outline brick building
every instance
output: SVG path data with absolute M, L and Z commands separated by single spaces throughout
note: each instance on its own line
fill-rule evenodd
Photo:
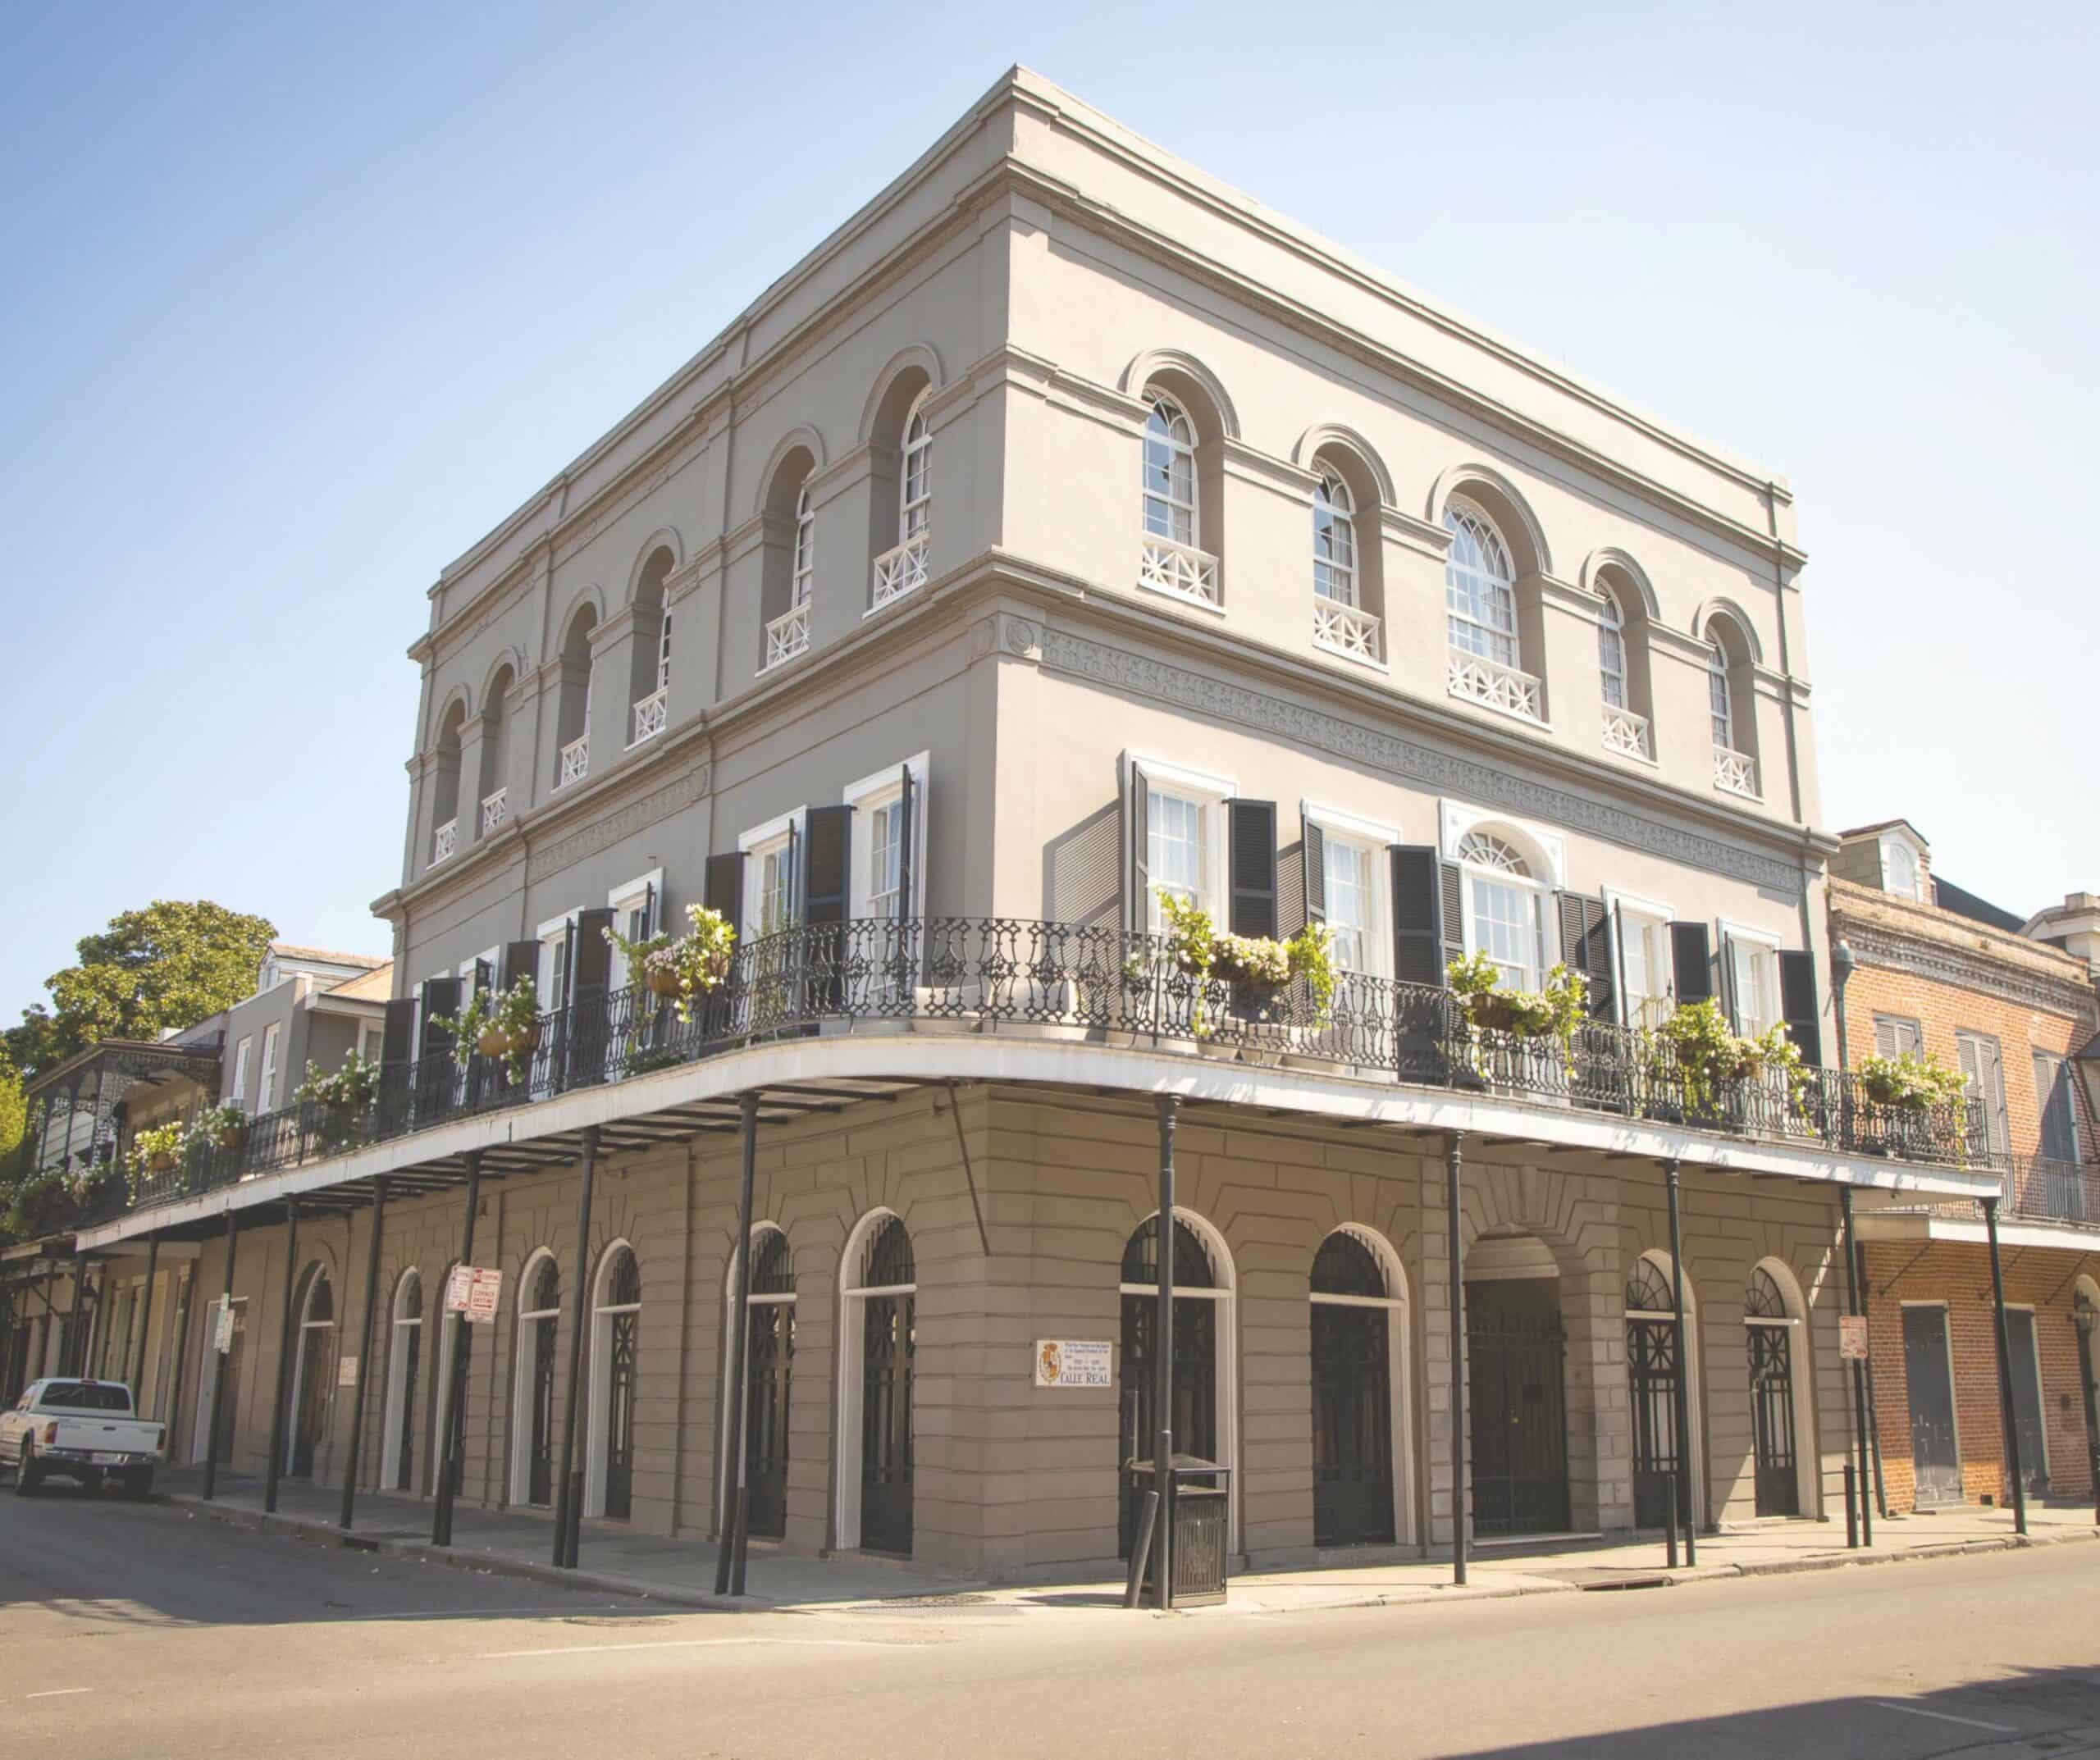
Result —
M 2074 951 L 2029 937 L 2026 922 L 1933 875 L 1929 846 L 1906 820 L 1844 832 L 1828 889 L 1830 943 L 1852 957 L 1838 1018 L 1841 1059 L 1856 1069 L 1869 1056 L 1923 1056 L 1963 1071 L 1994 1151 L 2011 1157 L 1999 1220 L 2012 1402 L 2022 1476 L 2029 1497 L 2086 1500 L 2093 1492 L 2096 1343 L 2088 1328 L 2100 1318 L 2100 1134 L 2078 1064 L 2094 1037 L 2096 1003 L 2091 967 Z M 1883 1507 L 1897 1514 L 2008 1499 L 1990 1268 L 1981 1207 L 1961 1201 L 1861 1217 Z

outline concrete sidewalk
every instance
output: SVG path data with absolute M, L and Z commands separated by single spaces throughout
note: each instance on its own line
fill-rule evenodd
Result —
M 1873 1548 L 1847 1549 L 1842 1524 L 1786 1520 L 1748 1524 L 1699 1536 L 1697 1565 L 1666 1568 L 1661 1540 L 1477 1547 L 1465 1588 L 1454 1587 L 1448 1558 L 1235 1574 L 1224 1606 L 1189 1610 L 1198 1617 L 1668 1585 L 1673 1583 L 1911 1561 L 2100 1538 L 2092 1506 L 2030 1506 L 2027 1537 L 2015 1534 L 2011 1512 L 1967 1506 L 1931 1515 L 1876 1520 Z M 1120 1607 L 1122 1580 L 995 1586 L 861 1557 L 820 1558 L 783 1552 L 762 1541 L 751 1544 L 745 1598 L 715 1597 L 714 1543 L 641 1534 L 619 1523 L 586 1522 L 577 1571 L 551 1566 L 552 1524 L 544 1515 L 456 1507 L 452 1548 L 430 1546 L 431 1504 L 424 1498 L 362 1492 L 350 1543 L 392 1554 L 678 1605 L 728 1610 L 895 1612 L 901 1603 L 1011 1612 Z M 165 1500 L 276 1531 L 340 1544 L 340 1492 L 294 1482 L 281 1485 L 278 1513 L 265 1516 L 260 1480 L 221 1473 L 215 1503 L 201 1502 L 201 1473 L 189 1470 L 162 1475 Z

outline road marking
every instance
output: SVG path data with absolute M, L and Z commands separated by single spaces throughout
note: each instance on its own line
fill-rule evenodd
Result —
M 890 1650 L 915 1647 L 879 1640 L 738 1637 L 650 1641 L 604 1644 L 587 1644 L 481 1653 L 476 1659 L 507 1659 L 650 1649 L 769 1645 L 832 1648 L 873 1648 Z
M 2016 1726 L 2008 1726 L 1956 1716 L 1895 1702 L 1877 1701 L 1872 1702 L 1882 1708 L 1979 1730 L 1997 1733 L 2017 1733 Z
M 81 1687 L 71 1689 L 44 1690 L 24 1695 L 25 1699 L 33 1699 L 50 1697 L 83 1694 L 96 1690 L 91 1688 Z
M 370 1612 L 336 1616 L 331 1623 L 451 1618 L 469 1616 L 491 1618 L 559 1613 L 581 1618 L 630 1617 L 691 1610 L 659 1603 L 611 1604 L 603 1607 L 589 1603 L 580 1605 L 574 1603 L 523 1607 L 485 1606 L 447 1609 L 407 1609 L 398 1612 Z

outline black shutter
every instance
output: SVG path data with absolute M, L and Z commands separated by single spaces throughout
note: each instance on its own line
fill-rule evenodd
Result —
M 1318 825 L 1301 815 L 1301 858 L 1303 864 L 1302 894 L 1306 922 L 1325 924 L 1327 914 L 1325 884 L 1325 833 Z
M 1718 988 L 1723 1015 L 1731 1033 L 1741 1032 L 1732 939 L 1717 923 L 1715 944 L 1718 949 Z
M 918 914 L 914 887 L 915 827 L 920 807 L 919 790 L 906 764 L 901 771 L 901 788 L 898 921 L 907 921 Z
M 1439 857 L 1433 846 L 1389 846 L 1393 903 L 1395 977 L 1401 983 L 1440 987 L 1445 983 L 1445 936 Z
M 605 933 L 613 925 L 614 914 L 609 908 L 583 910 L 578 913 L 572 928 L 572 962 L 569 973 L 569 996 L 572 1008 L 578 1008 L 593 1000 L 601 1005 L 609 987 L 611 951 Z
M 418 1007 L 417 998 L 408 996 L 390 1001 L 386 1004 L 381 1055 L 382 1065 L 406 1065 L 413 1054 L 415 1022 Z
M 1227 803 L 1230 901 L 1229 923 L 1231 934 L 1273 940 L 1277 933 L 1278 920 L 1276 841 L 1276 810 L 1274 802 L 1236 799 Z
M 1789 1038 L 1799 1051 L 1804 1065 L 1819 1065 L 1822 1058 L 1815 956 L 1809 951 L 1783 951 L 1778 955 L 1782 1013 Z
M 1438 982 L 1443 982 L 1443 972 L 1449 964 L 1466 957 L 1463 924 L 1463 878 L 1460 868 L 1454 863 L 1444 861 L 1440 864 L 1438 882 L 1443 966 L 1440 966 Z
M 1125 846 L 1123 914 L 1125 928 L 1134 935 L 1147 932 L 1149 928 L 1148 818 L 1148 781 L 1141 768 L 1133 761 L 1127 768 L 1123 818 Z
M 1562 964 L 1586 978 L 1587 1012 L 1595 1019 L 1614 1019 L 1615 990 L 1608 914 L 1601 900 L 1563 891 L 1555 894 L 1560 936 Z
M 708 857 L 704 876 L 703 901 L 706 907 L 720 914 L 741 938 L 744 930 L 742 896 L 746 859 L 742 851 Z
M 460 1010 L 460 982 L 455 978 L 441 978 L 425 980 L 422 997 L 422 1034 L 420 1042 L 420 1057 L 423 1060 L 450 1054 L 454 1041 L 451 1029 L 436 1024 L 439 1019 L 456 1019 Z
M 651 882 L 646 885 L 641 933 L 637 939 L 646 940 L 657 932 L 658 896 L 655 885 Z M 629 974 L 635 981 L 639 982 L 640 973 Z
M 541 943 L 534 939 L 509 942 L 502 951 L 500 983 L 502 988 L 507 992 L 522 978 L 530 977 L 537 983 L 538 964 L 541 950 Z
M 472 978 L 472 994 L 480 995 L 491 990 L 494 984 L 494 968 L 486 960 L 477 957 L 474 962 Z
M 787 922 L 774 926 L 781 930 L 805 922 L 804 908 L 808 891 L 804 882 L 802 832 L 792 818 L 788 828 L 786 854 L 787 872 Z
M 1713 997 L 1709 934 L 1704 923 L 1678 921 L 1670 923 L 1674 1002 L 1680 1006 Z
M 849 882 L 851 860 L 852 807 L 846 805 L 809 808 L 806 818 L 806 836 L 803 846 L 802 922 L 809 924 L 839 923 L 846 922 L 850 907 Z

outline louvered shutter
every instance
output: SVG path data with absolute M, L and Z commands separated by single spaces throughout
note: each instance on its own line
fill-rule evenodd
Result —
M 719 914 L 741 937 L 743 930 L 743 895 L 746 857 L 741 851 L 709 857 L 705 864 L 702 898 L 706 907 Z
M 1123 921 L 1126 930 L 1134 934 L 1146 933 L 1150 928 L 1150 888 L 1148 864 L 1148 780 L 1141 768 L 1134 761 L 1126 766 L 1123 814 L 1124 846 Z
M 422 987 L 420 1059 L 425 1060 L 450 1054 L 455 1041 L 450 1028 L 438 1024 L 439 1020 L 457 1019 L 460 1008 L 460 982 L 455 977 L 427 979 Z
M 1814 1066 L 1821 1064 L 1820 1013 L 1813 953 L 1800 951 L 1782 951 L 1778 955 L 1781 1010 L 1788 1036 L 1806 1065 Z
M 611 951 L 605 933 L 614 923 L 614 913 L 609 908 L 580 910 L 573 926 L 569 987 L 572 1009 L 580 1010 L 595 1003 L 600 1005 L 609 987 Z
M 1317 823 L 1301 815 L 1302 896 L 1307 923 L 1324 924 L 1327 918 L 1324 832 Z
M 652 881 L 646 885 L 643 905 L 641 934 L 637 939 L 646 939 L 656 933 L 659 903 L 657 888 Z M 632 973 L 630 977 L 638 982 L 640 973 Z
M 1709 932 L 1704 923 L 1678 921 L 1669 924 L 1672 953 L 1673 999 L 1679 1007 L 1713 997 Z
M 1892 1059 L 1899 1055 L 1896 1021 L 1888 1017 L 1877 1015 L 1874 1019 L 1875 1052 L 1880 1057 Z
M 1398 982 L 1440 987 L 1445 983 L 1446 944 L 1440 860 L 1433 846 L 1389 846 L 1394 924 L 1394 971 Z
M 1244 937 L 1274 939 L 1278 928 L 1276 846 L 1276 809 L 1274 802 L 1235 799 L 1227 803 L 1230 894 L 1229 924 L 1231 933 Z
M 1572 970 L 1580 972 L 1586 980 L 1586 1004 L 1591 1017 L 1600 1019 L 1614 1018 L 1615 988 L 1608 916 L 1602 900 L 1563 891 L 1555 894 L 1563 963 Z
M 1994 1151 L 2004 1152 L 2010 1146 L 2010 1125 L 2002 1048 L 1996 1038 L 1984 1038 L 1979 1042 L 1983 1053 L 1982 1069 L 1988 1116 L 1992 1128 L 1988 1146 Z
M 1719 992 L 1723 1013 L 1731 1032 L 1738 1033 L 1742 1031 L 1738 1001 L 1738 987 L 1734 939 L 1717 926 L 1715 943 L 1719 950 L 1718 964 Z
M 541 947 L 538 941 L 525 940 L 508 943 L 501 951 L 500 986 L 507 992 L 523 978 L 532 977 L 536 986 L 538 966 Z
M 386 1004 L 381 1055 L 383 1065 L 405 1065 L 412 1057 L 418 1002 L 414 996 L 390 1000 Z
M 480 995 L 490 991 L 494 987 L 495 969 L 491 962 L 485 959 L 477 958 L 473 963 L 472 982 L 472 994 Z
M 910 919 L 920 914 L 915 889 L 915 838 L 916 818 L 920 809 L 920 791 L 906 764 L 901 770 L 899 832 L 901 840 L 897 915 L 899 922 Z
M 1466 957 L 1463 923 L 1463 873 L 1457 864 L 1443 860 L 1439 868 L 1440 929 L 1442 947 L 1442 959 L 1437 980 L 1441 984 L 1447 965 Z
M 802 922 L 812 925 L 843 923 L 848 915 L 852 807 L 838 805 L 808 809 L 806 818 L 806 833 L 803 846 Z

